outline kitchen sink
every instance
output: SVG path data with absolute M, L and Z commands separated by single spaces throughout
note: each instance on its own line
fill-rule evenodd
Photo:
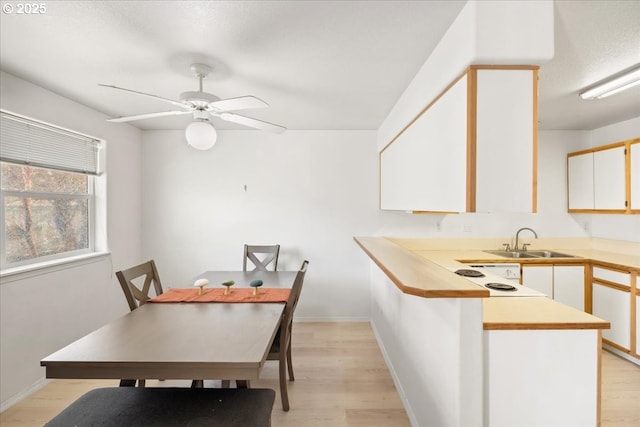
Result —
M 538 258 L 538 256 L 528 256 L 528 253 L 524 252 L 516 251 L 494 250 L 487 250 L 483 251 L 485 252 L 509 258 Z
M 546 250 L 540 250 L 538 251 L 531 251 L 525 252 L 528 254 L 536 256 L 534 257 L 549 258 L 576 258 L 576 256 L 558 252 Z
M 508 258 L 573 258 L 577 258 L 576 256 L 554 251 L 547 250 L 525 251 L 527 252 L 519 251 L 491 250 L 484 250 L 484 252 Z

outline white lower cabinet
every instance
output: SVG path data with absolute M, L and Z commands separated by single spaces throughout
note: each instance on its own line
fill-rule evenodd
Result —
M 522 265 L 522 284 L 528 287 L 539 291 L 545 294 L 549 298 L 553 299 L 553 266 L 531 265 Z
M 592 272 L 592 314 L 600 318 L 610 321 L 611 328 L 602 332 L 605 343 L 613 346 L 626 353 L 631 353 L 631 329 L 633 320 L 631 308 L 632 298 L 632 276 L 630 271 L 615 269 L 602 265 L 593 265 Z
M 524 264 L 522 267 L 522 284 L 528 287 L 538 290 L 554 300 L 582 311 L 585 309 L 584 303 L 585 299 L 584 288 L 584 266 L 580 265 L 530 265 Z
M 585 310 L 585 291 L 584 266 L 568 266 L 554 265 L 554 300 L 566 305 L 577 309 L 583 311 Z
M 628 351 L 630 349 L 631 323 L 631 303 L 630 292 L 605 285 L 597 283 L 593 283 L 592 288 L 592 314 L 611 323 L 611 328 L 603 330 L 603 338 L 621 348 Z
M 635 355 L 640 358 L 640 295 L 637 295 L 635 299 L 636 305 L 635 304 L 636 309 L 635 313 L 636 317 L 636 333 L 635 346 L 636 344 L 635 351 Z

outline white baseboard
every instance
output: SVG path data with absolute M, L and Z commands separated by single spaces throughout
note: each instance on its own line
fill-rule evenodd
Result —
M 640 359 L 638 359 L 634 357 L 627 353 L 621 351 L 613 347 L 606 344 L 603 344 L 603 348 L 608 351 L 624 359 L 629 361 L 634 364 L 640 366 Z
M 370 322 L 373 332 L 382 354 L 386 364 L 389 370 L 397 390 L 409 419 L 412 427 L 420 427 L 402 386 L 384 345 L 375 325 L 373 318 Z
M 294 322 L 306 323 L 317 322 L 325 323 L 336 322 L 361 322 L 370 323 L 370 317 L 294 317 Z
M 18 403 L 22 400 L 43 387 L 51 381 L 45 378 L 40 378 L 37 382 L 33 384 L 29 387 L 12 396 L 8 399 L 0 404 L 0 412 L 4 412 L 12 406 Z

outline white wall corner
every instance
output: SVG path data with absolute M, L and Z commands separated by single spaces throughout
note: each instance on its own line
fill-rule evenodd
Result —
M 469 1 L 460 12 L 451 26 L 396 103 L 378 130 L 377 143 L 378 151 L 382 150 L 396 135 L 471 64 L 512 65 L 539 65 L 554 57 L 554 12 L 553 1 L 543 1 Z
M 554 1 L 530 1 L 522 0 L 520 1 L 486 1 L 476 2 L 475 16 L 476 24 L 475 40 L 476 40 L 474 64 L 539 65 L 552 59 L 554 55 Z

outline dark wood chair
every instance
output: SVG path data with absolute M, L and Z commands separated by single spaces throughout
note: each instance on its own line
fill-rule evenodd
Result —
M 286 372 L 288 369 L 289 381 L 295 381 L 291 353 L 291 338 L 293 319 L 293 315 L 299 299 L 309 261 L 304 260 L 297 274 L 292 287 L 290 295 L 284 309 L 279 329 L 275 337 L 268 354 L 267 360 L 277 360 L 279 363 L 279 379 L 282 405 L 284 411 L 288 411 L 289 407 Z
M 244 244 L 243 271 L 247 271 L 247 261 L 250 261 L 253 265 L 253 271 L 268 271 L 270 270 L 269 266 L 272 265 L 272 271 L 276 271 L 277 267 L 280 245 L 250 245 Z
M 151 260 L 147 262 L 115 273 L 119 281 L 130 309 L 132 311 L 144 304 L 150 297 L 149 292 L 151 289 L 151 285 L 153 285 L 156 296 L 162 294 L 163 290 L 159 275 L 154 260 Z
M 216 389 L 112 387 L 95 389 L 83 395 L 44 426 L 47 427 L 90 426 L 115 427 L 136 427 L 140 426 L 175 427 L 185 426 L 194 427 L 210 426 L 231 427 L 270 427 L 272 410 L 275 399 L 275 391 L 270 389 Z
M 132 311 L 143 305 L 151 298 L 150 293 L 152 284 L 156 295 L 162 294 L 163 290 L 159 275 L 154 260 L 151 260 L 142 264 L 123 270 L 116 272 L 116 276 L 120 284 L 130 309 Z M 127 379 L 123 379 L 119 382 L 121 387 L 128 386 L 135 386 L 137 380 Z M 138 387 L 145 387 L 145 379 L 138 379 Z
M 162 294 L 163 290 L 159 274 L 154 259 L 142 264 L 115 273 L 121 286 L 130 309 L 132 311 L 143 305 L 151 298 L 150 292 L 152 284 L 156 296 Z M 121 387 L 130 387 L 135 386 L 136 380 L 132 379 L 123 379 L 119 382 Z M 203 380 L 192 380 L 192 388 L 201 388 L 203 385 Z M 145 387 L 145 379 L 138 379 L 138 387 Z

